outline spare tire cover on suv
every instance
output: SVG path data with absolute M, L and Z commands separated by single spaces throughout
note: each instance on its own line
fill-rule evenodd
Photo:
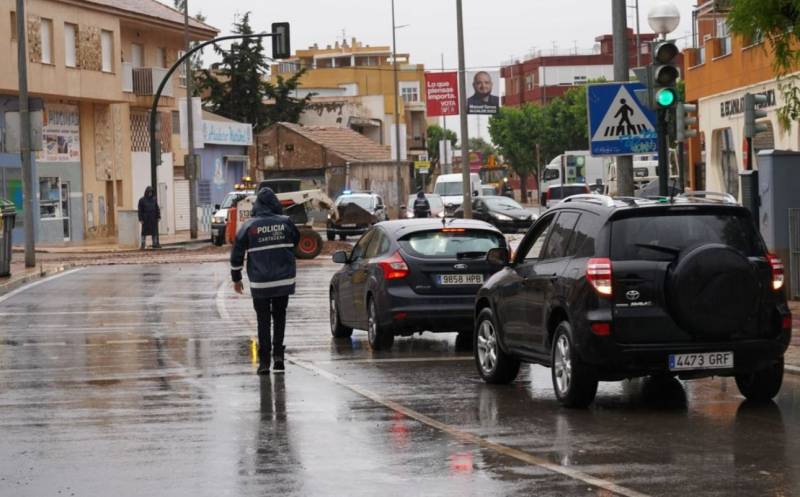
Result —
M 674 265 L 667 282 L 668 304 L 673 317 L 679 325 L 692 334 L 718 337 L 730 335 L 741 329 L 743 324 L 755 313 L 759 302 L 759 285 L 755 269 L 748 259 L 735 249 L 721 244 L 706 244 L 698 246 L 690 247 L 682 251 Z

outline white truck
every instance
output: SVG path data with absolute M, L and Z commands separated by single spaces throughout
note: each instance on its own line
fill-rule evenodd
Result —
M 444 174 L 437 177 L 433 191 L 433 193 L 440 195 L 447 211 L 451 213 L 463 203 L 463 181 L 462 174 L 458 173 L 456 174 Z M 477 173 L 470 173 L 470 182 L 471 194 L 477 191 L 480 196 L 482 189 L 482 183 Z
M 600 192 L 604 190 L 606 170 L 610 161 L 607 157 L 593 157 L 587 149 L 583 151 L 567 151 L 555 157 L 545 168 L 543 173 L 541 190 L 543 198 L 549 187 L 555 185 L 578 184 L 587 184 L 591 190 Z M 563 168 L 566 178 L 561 178 Z
M 633 155 L 633 171 L 634 193 L 652 181 L 658 179 L 658 154 L 650 154 L 648 155 Z M 611 196 L 615 196 L 618 194 L 617 183 L 617 172 L 616 161 L 613 160 L 607 165 L 605 179 L 605 188 L 604 193 Z M 677 177 L 677 161 L 674 149 L 670 151 L 670 178 Z

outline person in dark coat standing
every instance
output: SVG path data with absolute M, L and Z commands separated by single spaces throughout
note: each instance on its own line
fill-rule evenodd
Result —
M 423 190 L 418 190 L 416 198 L 413 205 L 414 218 L 426 218 L 430 216 L 431 210 L 430 205 L 424 194 Z
M 231 253 L 231 273 L 235 292 L 243 294 L 242 270 L 246 259 L 248 275 L 253 303 L 257 316 L 259 345 L 258 350 L 259 362 L 258 375 L 270 374 L 270 352 L 274 361 L 274 373 L 284 373 L 284 348 L 283 344 L 289 296 L 295 293 L 296 264 L 294 250 L 299 241 L 299 231 L 289 217 L 282 215 L 283 211 L 281 204 L 272 190 L 265 187 L 259 191 L 252 210 L 252 217 L 239 228 Z
M 141 225 L 141 244 L 140 249 L 145 250 L 146 236 L 151 236 L 152 244 L 152 248 L 160 248 L 158 236 L 158 224 L 160 220 L 160 210 L 152 186 L 147 186 L 144 195 L 138 202 L 138 218 Z

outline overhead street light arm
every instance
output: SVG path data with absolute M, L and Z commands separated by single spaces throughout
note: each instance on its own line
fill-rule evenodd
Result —
M 162 93 L 168 81 L 175 71 L 190 57 L 195 53 L 209 45 L 228 40 L 262 38 L 282 35 L 281 33 L 263 33 L 247 35 L 229 35 L 220 37 L 201 43 L 189 50 L 175 62 L 167 72 L 159 85 L 153 98 L 153 102 L 151 107 L 149 123 L 150 142 L 151 164 L 151 185 L 156 196 L 158 195 L 157 180 L 158 151 L 156 145 L 157 141 L 156 137 L 157 111 L 159 101 Z M 187 99 L 187 112 L 191 112 L 191 104 Z

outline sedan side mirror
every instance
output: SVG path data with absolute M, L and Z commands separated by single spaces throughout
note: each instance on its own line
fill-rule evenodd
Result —
M 348 263 L 349 259 L 347 252 L 343 251 L 338 251 L 333 254 L 332 259 L 334 263 L 340 264 L 344 264 Z
M 487 262 L 491 265 L 497 267 L 503 267 L 508 265 L 510 261 L 510 254 L 507 248 L 500 247 L 498 248 L 493 248 L 488 251 L 486 257 Z
M 220 204 L 215 204 L 214 206 L 214 210 L 216 211 L 220 210 L 221 207 Z

